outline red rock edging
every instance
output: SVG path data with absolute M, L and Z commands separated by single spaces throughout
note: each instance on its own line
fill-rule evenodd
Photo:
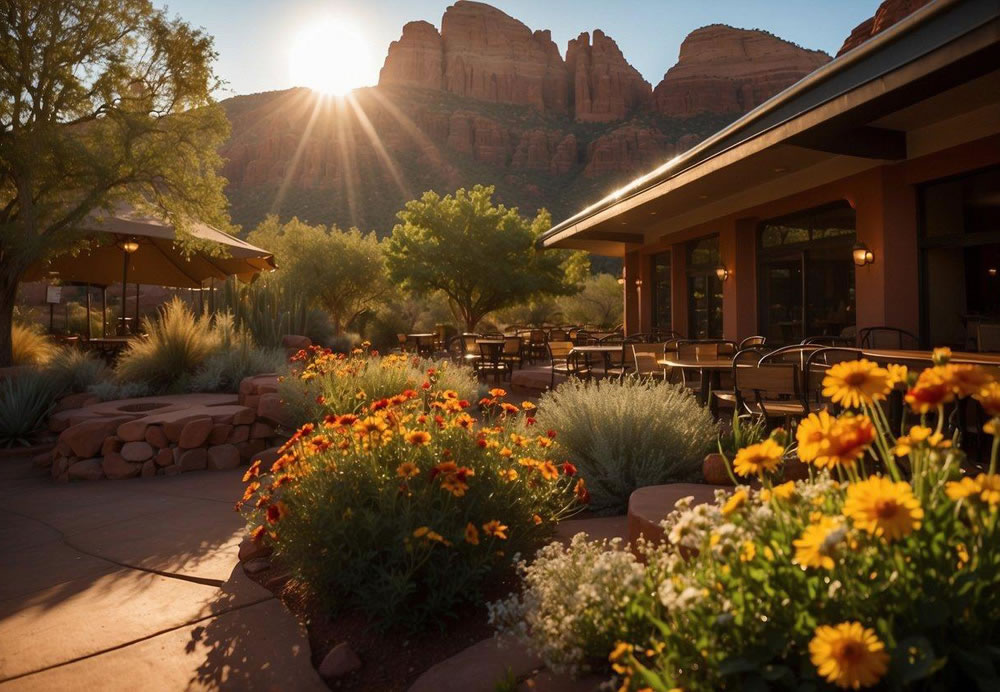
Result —
M 630 495 L 628 507 L 628 541 L 634 545 L 640 536 L 654 542 L 661 540 L 664 532 L 659 524 L 674 510 L 676 501 L 692 495 L 694 505 L 714 502 L 716 490 L 732 491 L 732 487 L 693 483 L 677 483 L 666 485 L 650 486 L 637 489 Z
M 80 397 L 78 408 L 64 408 L 49 419 L 50 430 L 59 434 L 54 449 L 34 458 L 37 465 L 49 469 L 53 478 L 60 481 L 114 479 L 171 475 L 206 469 L 223 470 L 235 468 L 259 456 L 267 461 L 278 457 L 273 448 L 286 439 L 286 424 L 277 390 L 277 375 L 269 374 L 247 378 L 241 383 L 239 394 L 193 394 L 160 396 L 105 402 Z

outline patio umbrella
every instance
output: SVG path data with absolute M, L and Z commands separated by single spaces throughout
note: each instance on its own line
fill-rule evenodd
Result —
M 25 281 L 39 280 L 57 274 L 61 280 L 107 286 L 118 281 L 123 283 L 123 316 L 127 282 L 178 288 L 201 288 L 206 280 L 225 279 L 231 275 L 247 282 L 260 272 L 273 270 L 276 266 L 271 253 L 204 223 L 195 221 L 188 224 L 187 233 L 197 239 L 207 241 L 222 248 L 224 254 L 218 257 L 199 250 L 186 255 L 176 241 L 176 229 L 164 219 L 123 207 L 113 214 L 95 213 L 85 219 L 76 229 L 82 236 L 92 237 L 94 241 L 89 249 L 77 255 L 64 254 L 32 265 L 23 277 Z

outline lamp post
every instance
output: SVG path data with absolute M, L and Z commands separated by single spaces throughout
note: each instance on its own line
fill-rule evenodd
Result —
M 126 322 L 126 306 L 128 275 L 128 264 L 130 255 L 138 250 L 139 246 L 138 242 L 133 238 L 129 238 L 120 242 L 119 245 L 123 252 L 122 298 L 121 321 L 120 335 L 124 337 L 127 333 Z

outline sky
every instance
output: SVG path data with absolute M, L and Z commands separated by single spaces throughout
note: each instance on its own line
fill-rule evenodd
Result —
M 498 0 L 490 3 L 533 29 L 549 29 L 564 56 L 567 41 L 580 33 L 599 28 L 616 40 L 626 58 L 655 87 L 666 70 L 676 62 L 680 44 L 689 32 L 706 24 L 723 23 L 742 28 L 760 28 L 806 47 L 834 54 L 852 29 L 875 12 L 879 0 Z M 353 86 L 375 85 L 389 43 L 399 38 L 403 24 L 415 20 L 427 20 L 440 29 L 441 16 L 450 2 L 439 0 L 160 0 L 153 2 L 214 36 L 219 57 L 215 70 L 228 84 L 219 97 L 301 86 L 292 75 L 289 63 L 295 45 L 308 30 L 331 20 L 360 35 L 363 55 L 354 55 L 342 69 L 347 70 Z

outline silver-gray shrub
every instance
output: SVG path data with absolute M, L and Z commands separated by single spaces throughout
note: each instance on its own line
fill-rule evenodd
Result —
M 680 385 L 627 377 L 624 382 L 568 380 L 542 396 L 538 411 L 538 426 L 558 431 L 557 440 L 585 480 L 591 495 L 591 509 L 604 513 L 624 513 L 631 491 L 644 486 L 700 480 L 702 463 L 706 454 L 714 449 L 718 430 L 708 410 L 699 404 L 692 393 Z

